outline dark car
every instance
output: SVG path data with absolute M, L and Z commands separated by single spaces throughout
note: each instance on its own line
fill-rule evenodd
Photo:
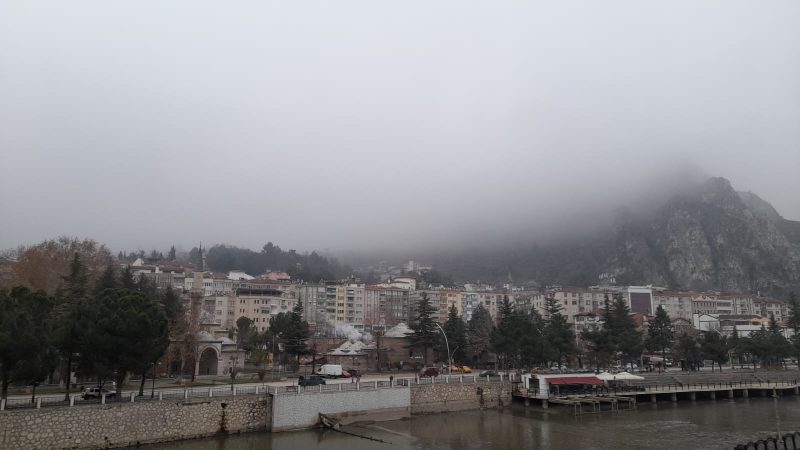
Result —
M 304 377 L 305 376 L 300 376 L 298 380 L 298 385 L 303 387 L 308 386 L 326 385 L 325 380 L 321 376 L 314 374 L 308 376 Z
M 360 376 L 361 375 L 358 369 L 347 369 L 347 375 L 344 375 L 344 377 L 349 377 L 356 378 Z
M 498 376 L 498 374 L 496 371 L 492 370 L 488 370 L 480 373 L 479 377 L 484 377 L 488 376 L 493 377 Z
M 420 376 L 423 377 L 438 377 L 439 373 L 438 369 L 431 367 L 427 368 L 425 368 L 420 372 Z

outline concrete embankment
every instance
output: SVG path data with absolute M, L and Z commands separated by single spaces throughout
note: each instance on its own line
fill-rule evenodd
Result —
M 411 410 L 410 387 L 395 386 L 391 388 L 342 392 L 331 392 L 279 395 L 273 397 L 273 411 L 271 425 L 271 432 L 284 431 L 309 428 L 318 425 L 320 413 L 339 418 L 343 423 L 347 423 L 360 420 L 375 420 L 379 418 L 383 420 L 401 419 L 409 416 Z
M 465 381 L 456 377 L 448 383 L 418 384 L 411 382 L 405 384 L 379 387 L 377 383 L 344 390 L 308 390 L 300 392 L 271 392 L 265 395 L 243 395 L 221 398 L 139 401 L 76 406 L 72 407 L 62 406 L 37 409 L 0 411 L 0 449 L 87 449 L 110 448 L 205 437 L 217 434 L 256 431 L 283 431 L 315 427 L 320 413 L 336 417 L 344 423 L 367 420 L 378 421 L 406 418 L 414 414 L 425 414 L 497 407 L 511 402 L 511 383 L 507 381 Z

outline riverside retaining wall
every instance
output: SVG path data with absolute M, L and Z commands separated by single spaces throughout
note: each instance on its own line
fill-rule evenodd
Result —
M 496 407 L 510 404 L 512 400 L 511 383 L 506 381 L 505 382 L 433 384 L 414 385 L 411 389 L 411 414 L 424 414 L 450 412 L 491 407 Z
M 148 443 L 163 442 L 209 436 L 223 432 L 238 432 L 268 430 L 271 422 L 272 400 L 269 396 L 245 396 L 222 399 L 213 399 L 182 402 L 167 401 L 125 402 L 75 407 L 65 407 L 18 411 L 7 411 L 0 415 L 0 449 L 52 449 L 75 448 L 88 449 L 122 447 Z
M 0 449 L 87 449 L 110 448 L 205 437 L 217 434 L 253 431 L 283 431 L 314 427 L 319 421 L 318 413 L 331 415 L 346 423 L 361 420 L 390 420 L 408 417 L 413 414 L 439 413 L 501 406 L 511 403 L 511 382 L 457 382 L 451 383 L 419 384 L 365 388 L 360 390 L 284 393 L 200 399 L 126 402 L 4 411 L 0 412 Z
M 355 391 L 335 392 L 305 393 L 296 395 L 288 394 L 277 395 L 273 397 L 273 410 L 271 426 L 271 431 L 283 431 L 313 427 L 319 423 L 319 413 L 334 416 L 346 423 L 362 419 L 375 420 L 390 420 L 399 419 L 410 416 L 411 391 L 409 387 L 396 386 L 391 388 Z

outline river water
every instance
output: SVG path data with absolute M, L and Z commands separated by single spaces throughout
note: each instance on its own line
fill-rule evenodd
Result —
M 148 446 L 147 450 L 283 450 L 304 449 L 327 450 L 405 449 L 544 449 L 565 450 L 588 449 L 700 449 L 731 448 L 737 444 L 776 434 L 778 426 L 782 433 L 800 430 L 800 397 L 788 396 L 777 399 L 763 398 L 669 403 L 640 403 L 636 411 L 573 417 L 564 407 L 546 411 L 517 405 L 501 410 L 487 410 L 420 416 L 405 420 L 344 426 L 344 430 L 386 441 L 382 443 L 327 430 L 313 430 L 283 433 L 256 433 Z

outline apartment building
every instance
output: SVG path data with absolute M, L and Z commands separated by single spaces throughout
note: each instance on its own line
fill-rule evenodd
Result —
M 546 316 L 545 306 L 547 297 L 550 296 L 562 307 L 561 314 L 565 316 L 568 322 L 574 324 L 575 322 L 574 318 L 579 314 L 592 313 L 598 313 L 603 309 L 606 295 L 610 301 L 614 292 L 605 289 L 589 288 L 558 287 L 547 290 L 544 295 L 534 296 L 531 300 L 534 309 L 543 316 Z
M 670 319 L 675 319 L 680 318 L 692 321 L 693 309 L 693 297 L 694 293 L 678 291 L 661 290 L 653 292 L 653 313 L 660 306 L 665 310 Z
M 698 315 L 721 315 L 719 314 L 730 315 L 734 314 L 734 305 L 732 300 L 728 298 L 719 298 L 717 294 L 711 293 L 698 293 L 693 296 L 692 303 L 693 314 Z
M 757 314 L 764 318 L 768 318 L 773 315 L 775 319 L 779 324 L 785 322 L 788 318 L 788 307 L 786 303 L 782 301 L 759 298 L 752 301 Z
M 423 294 L 427 295 L 427 297 L 431 305 L 436 309 L 436 313 L 434 319 L 442 323 L 447 320 L 449 306 L 447 302 L 446 292 L 443 296 L 443 290 L 433 289 L 425 289 L 427 290 L 412 291 L 411 296 L 411 303 L 413 308 L 420 299 Z
M 343 286 L 345 303 L 344 306 L 344 323 L 352 325 L 355 329 L 363 330 L 365 323 L 365 285 L 350 283 Z
M 364 296 L 364 320 L 365 328 L 371 329 L 378 328 L 388 328 L 396 325 L 400 323 L 408 323 L 412 317 L 411 308 L 411 290 L 398 287 L 366 286 Z

